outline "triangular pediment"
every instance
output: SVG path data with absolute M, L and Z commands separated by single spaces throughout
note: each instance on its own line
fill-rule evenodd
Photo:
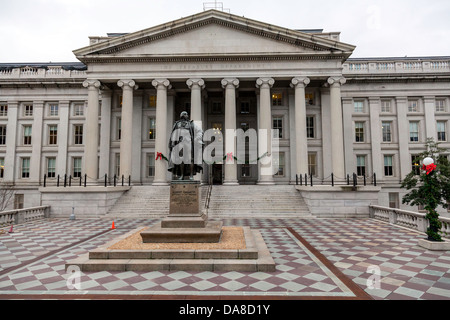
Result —
M 327 55 L 345 59 L 351 55 L 355 47 L 341 42 L 294 30 L 274 26 L 214 10 L 210 10 L 193 16 L 137 32 L 103 39 L 99 43 L 74 51 L 77 58 L 86 63 L 98 60 L 144 58 L 163 59 L 212 57 L 257 56 L 322 56 Z

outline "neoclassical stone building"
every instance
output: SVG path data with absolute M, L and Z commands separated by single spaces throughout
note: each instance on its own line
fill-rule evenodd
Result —
M 298 174 L 312 175 L 315 184 L 330 183 L 332 173 L 338 182 L 355 173 L 362 182 L 364 176 L 371 182 L 374 173 L 382 190 L 379 203 L 383 205 L 401 206 L 400 182 L 418 161 L 414 156 L 424 150 L 426 139 L 432 137 L 450 149 L 448 134 L 450 108 L 450 57 L 351 59 L 355 46 L 340 42 L 339 33 L 324 33 L 320 30 L 291 30 L 215 10 L 209 10 L 198 14 L 130 34 L 110 34 L 106 37 L 90 37 L 89 46 L 73 51 L 80 63 L 14 64 L 0 64 L 0 178 L 6 182 L 14 182 L 18 194 L 16 202 L 29 206 L 39 204 L 38 187 L 44 183 L 55 184 L 58 176 L 71 176 L 74 184 L 86 175 L 90 184 L 102 184 L 106 174 L 110 183 L 113 176 L 130 178 L 133 185 L 167 185 L 172 178 L 167 171 L 167 162 L 156 157 L 160 153 L 167 155 L 168 139 L 173 124 L 181 112 L 187 110 L 193 120 L 200 122 L 204 130 L 213 129 L 218 133 L 239 129 L 279 129 L 279 153 L 272 160 L 279 170 L 273 175 L 265 175 L 261 164 L 241 164 L 225 161 L 206 166 L 202 179 L 206 181 L 212 176 L 215 184 L 294 184 Z M 237 151 L 225 143 L 224 155 Z M 259 155 L 271 148 L 259 144 Z

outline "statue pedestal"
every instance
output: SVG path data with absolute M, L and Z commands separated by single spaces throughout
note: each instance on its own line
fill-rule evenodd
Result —
M 141 233 L 142 238 L 144 243 L 216 243 L 220 242 L 223 224 L 222 222 L 208 222 L 206 216 L 201 212 L 200 203 L 200 181 L 172 181 L 170 191 L 170 212 L 169 216 L 161 221 L 161 223 L 146 231 Z

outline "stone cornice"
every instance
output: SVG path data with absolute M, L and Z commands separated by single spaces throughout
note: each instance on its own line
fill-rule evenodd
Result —
M 253 55 L 239 56 L 235 55 L 213 56 L 162 56 L 136 57 L 113 57 L 105 55 L 99 56 L 86 57 L 82 60 L 87 63 L 95 63 L 99 64 L 108 63 L 181 63 L 224 62 L 267 61 L 292 61 L 315 60 L 328 60 L 333 59 L 342 61 L 346 57 L 342 55 L 336 55 L 329 53 L 317 54 L 306 54 L 284 55 Z
M 314 51 L 318 54 L 323 53 L 336 56 L 336 59 L 342 55 L 342 60 L 347 59 L 356 47 L 351 45 L 298 31 L 279 27 L 234 15 L 228 14 L 215 10 L 211 10 L 206 12 L 201 13 L 165 24 L 119 37 L 109 39 L 106 41 L 73 51 L 77 58 L 84 62 L 99 56 L 120 55 L 121 51 L 169 37 L 202 27 L 211 24 L 215 24 L 243 32 L 248 33 L 276 41 L 284 42 L 294 46 L 306 48 Z

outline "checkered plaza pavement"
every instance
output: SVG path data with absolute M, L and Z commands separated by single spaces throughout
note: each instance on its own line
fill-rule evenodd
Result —
M 418 246 L 418 240 L 425 237 L 419 233 L 371 219 L 306 219 L 302 220 L 242 219 L 223 220 L 226 226 L 247 226 L 260 231 L 276 263 L 276 273 L 252 272 L 171 272 L 167 271 L 147 272 L 108 272 L 80 273 L 79 290 L 70 286 L 71 275 L 65 271 L 65 263 L 78 257 L 140 226 L 153 226 L 158 220 L 132 219 L 115 220 L 116 230 L 110 230 L 112 221 L 99 219 L 95 220 L 76 220 L 46 219 L 13 227 L 15 233 L 8 233 L 9 228 L 4 228 L 0 236 L 0 299 L 130 299 L 134 298 L 161 299 L 256 299 L 298 300 L 302 299 L 375 300 L 450 300 L 450 252 L 431 252 Z

